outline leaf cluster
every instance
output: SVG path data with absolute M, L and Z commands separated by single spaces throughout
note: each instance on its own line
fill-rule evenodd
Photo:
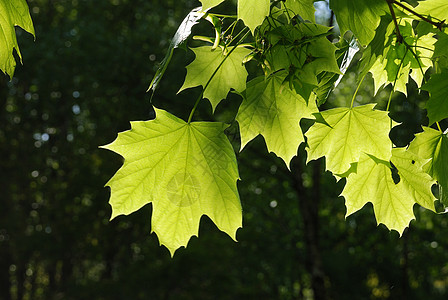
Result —
M 447 65 L 445 16 L 439 14 L 441 1 L 426 1 L 414 8 L 403 2 L 391 1 L 349 0 L 329 2 L 342 31 L 340 39 L 332 43 L 333 28 L 315 23 L 313 1 L 238 1 L 236 16 L 211 13 L 222 1 L 204 1 L 201 17 L 210 23 L 215 33 L 214 37 L 195 37 L 206 44 L 192 49 L 196 58 L 187 68 L 186 80 L 179 91 L 202 85 L 202 89 L 186 123 L 159 109 L 155 120 L 138 123 L 140 129 L 133 128 L 128 132 L 122 133 L 108 149 L 118 152 L 125 158 L 125 164 L 111 180 L 113 216 L 131 213 L 146 203 L 153 202 L 154 212 L 151 222 L 162 244 L 166 245 L 173 254 L 176 249 L 187 244 L 190 236 L 196 235 L 200 215 L 208 215 L 223 230 L 233 237 L 241 224 L 242 214 L 236 189 L 237 161 L 231 153 L 231 146 L 224 134 L 225 125 L 217 122 L 201 123 L 192 122 L 198 102 L 208 98 L 214 110 L 231 90 L 243 99 L 234 120 L 238 125 L 242 151 L 258 134 L 264 137 L 268 150 L 282 159 L 288 167 L 300 144 L 306 142 L 307 161 L 325 157 L 326 167 L 338 180 L 345 177 L 346 185 L 341 195 L 346 199 L 347 216 L 357 211 L 369 202 L 373 203 L 376 220 L 401 234 L 414 217 L 413 208 L 415 203 L 436 212 L 436 198 L 445 204 L 448 184 L 444 158 L 448 155 L 447 137 L 438 123 L 448 117 L 448 108 L 445 104 Z M 394 92 L 406 93 L 411 78 L 421 90 L 430 92 L 426 107 L 430 124 L 436 128 L 425 127 L 407 147 L 396 147 L 389 137 L 391 129 L 398 124 L 388 116 Z M 331 108 L 331 103 L 326 103 L 328 96 L 337 85 L 359 50 L 362 58 L 357 64 L 359 79 L 350 106 Z M 374 103 L 356 107 L 354 100 L 363 80 L 370 73 L 374 80 L 375 92 L 388 86 L 392 86 L 386 110 L 377 110 Z M 256 65 L 263 74 L 250 80 L 245 65 L 249 62 Z M 304 134 L 300 121 L 305 118 L 312 120 L 313 124 Z M 175 119 L 186 131 L 169 125 Z M 167 63 L 161 65 L 157 76 L 163 75 Z M 439 186 L 437 197 L 432 193 L 433 185 Z M 193 128 L 200 125 L 200 137 Z M 218 135 L 220 140 L 219 145 L 214 140 Z
M 368 202 L 372 202 L 377 221 L 401 234 L 414 217 L 413 208 L 415 204 L 436 212 L 435 203 L 447 204 L 448 175 L 446 158 L 448 154 L 447 131 L 443 128 L 448 115 L 446 100 L 448 67 L 447 5 L 445 0 L 420 1 L 415 8 L 403 0 L 333 0 L 329 2 L 341 30 L 341 36 L 333 41 L 334 29 L 315 23 L 313 0 L 238 0 L 235 16 L 213 13 L 224 0 L 201 0 L 203 7 L 195 9 L 185 18 L 174 37 L 167 54 L 149 87 L 157 97 L 157 85 L 166 71 L 175 47 L 187 42 L 194 26 L 203 19 L 210 24 L 214 32 L 213 37 L 195 36 L 203 45 L 191 49 L 196 57 L 187 67 L 187 75 L 180 91 L 202 85 L 201 91 L 193 105 L 188 120 L 184 121 L 165 111 L 157 108 L 155 120 L 133 122 L 131 130 L 121 133 L 113 143 L 104 147 L 123 155 L 125 164 L 110 181 L 112 216 L 131 213 L 149 202 L 153 204 L 152 226 L 160 241 L 173 254 L 180 246 L 186 246 L 191 236 L 197 235 L 201 215 L 208 215 L 220 229 L 234 238 L 242 222 L 242 211 L 236 183 L 239 177 L 236 156 L 225 132 L 228 125 L 220 122 L 193 122 L 198 103 L 208 98 L 213 111 L 232 91 L 243 99 L 232 123 L 238 124 L 242 151 L 258 134 L 264 137 L 268 150 L 282 159 L 288 168 L 300 145 L 306 143 L 307 161 L 325 157 L 326 168 L 338 180 L 344 178 L 346 185 L 341 195 L 346 199 L 347 216 L 359 210 Z M 396 92 L 406 95 L 410 80 L 429 95 L 425 106 L 429 123 L 421 123 L 422 131 L 405 147 L 397 147 L 389 137 L 392 129 L 398 124 L 388 114 L 394 105 L 392 95 Z M 23 0 L 16 0 L 8 4 L 1 4 L 0 9 L 6 17 L 0 24 L 4 34 L 7 52 L 0 52 L 0 68 L 11 75 L 13 71 L 12 49 L 18 49 L 12 29 L 16 24 L 33 34 L 33 29 Z M 348 107 L 334 107 L 327 102 L 329 94 L 336 87 L 359 50 L 361 58 L 357 64 L 358 84 Z M 376 109 L 376 102 L 356 107 L 355 101 L 358 90 L 369 72 L 374 80 L 375 90 L 390 88 L 390 96 L 385 110 Z M 306 131 L 301 125 L 303 119 L 311 120 L 312 126 Z M 249 62 L 259 70 L 251 74 L 245 68 Z M 432 186 L 438 187 L 433 195 Z

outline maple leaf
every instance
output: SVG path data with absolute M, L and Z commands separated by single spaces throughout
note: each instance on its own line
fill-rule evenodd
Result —
M 201 4 L 202 2 L 203 10 L 208 10 L 206 9 L 212 8 L 218 5 L 224 1 L 225 0 L 200 0 Z
M 436 122 L 438 122 L 448 117 L 448 103 L 447 99 L 448 91 L 448 69 L 443 69 L 441 73 L 433 74 L 430 79 L 422 88 L 430 93 L 430 97 L 428 102 L 426 103 L 426 107 L 429 120 L 429 126 Z
M 246 90 L 243 94 L 244 99 L 239 109 L 236 119 L 240 125 L 241 143 L 241 150 L 245 145 L 259 134 L 263 135 L 269 152 L 273 152 L 284 160 L 288 168 L 290 160 L 297 154 L 297 148 L 304 140 L 299 123 L 302 118 L 311 118 L 313 113 L 318 112 L 314 99 L 310 99 L 308 103 L 299 95 L 295 91 L 290 89 L 287 85 L 282 85 L 285 75 L 283 71 L 283 75 L 278 74 L 271 76 L 267 79 L 263 76 L 257 78 L 249 82 Z
M 106 185 L 111 187 L 112 218 L 122 214 L 130 214 L 148 203 L 153 204 L 152 229 L 158 236 L 160 243 L 168 248 L 172 256 L 180 246 L 186 246 L 191 236 L 197 236 L 200 219 L 204 214 L 210 217 L 217 227 L 235 239 L 236 230 L 242 225 L 242 211 L 236 184 L 238 172 L 235 154 L 231 145 L 224 132 L 227 125 L 216 122 L 199 122 L 187 123 L 163 110 L 155 109 L 156 115 L 155 120 L 131 122 L 131 130 L 120 133 L 114 142 L 103 147 L 122 155 L 125 159 L 124 164 Z
M 433 178 L 437 181 L 442 192 L 439 196 L 444 203 L 448 203 L 448 195 L 445 194 L 448 192 L 448 138 L 446 134 L 428 127 L 423 127 L 423 132 L 416 134 L 415 139 L 409 144 L 409 151 L 410 151 L 416 154 L 422 159 L 429 160 L 423 167 L 423 170 L 429 174 Z
M 335 56 L 336 46 L 329 41 L 326 36 L 330 28 L 322 25 L 305 23 L 301 23 L 295 26 L 288 24 L 276 28 L 274 32 L 268 34 L 270 41 L 273 46 L 272 51 L 268 52 L 267 57 L 269 61 L 273 72 L 283 69 L 288 69 L 291 64 L 299 69 L 304 78 L 315 77 L 321 72 L 326 71 L 341 74 Z M 282 38 L 277 37 L 280 32 Z
M 251 51 L 243 47 L 239 47 L 231 51 L 231 48 L 226 56 L 220 48 L 214 50 L 211 46 L 201 46 L 203 47 L 191 48 L 197 58 L 192 63 L 187 66 L 187 74 L 184 83 L 179 92 L 185 89 L 201 85 L 205 88 L 203 97 L 209 99 L 214 110 L 221 100 L 226 98 L 227 95 L 231 88 L 241 93 L 246 87 L 246 79 L 248 74 L 242 62 L 243 60 Z
M 319 114 L 315 123 L 306 133 L 308 147 L 307 148 L 308 157 L 306 162 L 326 156 L 326 169 L 330 171 L 334 174 L 342 174 L 349 170 L 351 164 L 358 161 L 360 155 L 364 152 L 370 154 L 387 161 L 390 159 L 391 155 L 392 144 L 388 136 L 390 129 L 396 124 L 388 117 L 388 113 L 384 111 L 374 110 L 375 104 L 369 104 L 353 108 L 337 108 L 324 111 Z
M 432 17 L 436 18 L 441 21 L 446 20 L 448 19 L 448 2 L 445 0 L 428 0 L 426 1 L 418 1 L 419 5 L 415 8 L 415 11 L 421 14 L 425 15 L 429 15 Z
M 0 1 L 0 45 L 1 43 L 0 52 L 0 69 L 11 77 L 13 76 L 16 64 L 13 54 L 13 49 L 16 50 L 21 62 L 22 58 L 17 41 L 14 26 L 19 26 L 34 36 L 34 29 L 29 11 L 28 6 L 25 0 L 10 0 L 6 1 Z
M 265 57 L 270 73 L 286 69 L 289 73 L 288 79 L 295 88 L 297 92 L 301 94 L 303 98 L 308 99 L 313 89 L 318 85 L 319 81 L 317 77 L 321 72 L 328 72 L 341 74 L 335 55 L 336 46 L 329 41 L 326 37 L 330 28 L 322 25 L 305 23 L 301 23 L 297 25 L 288 24 L 279 26 L 269 32 L 265 33 L 272 47 L 266 53 Z
M 396 35 L 389 35 L 389 38 L 383 46 L 383 54 L 377 57 L 376 61 L 372 64 L 369 71 L 371 72 L 374 80 L 375 90 L 375 95 L 381 87 L 390 83 L 394 84 L 393 89 L 406 95 L 407 91 L 406 87 L 410 75 L 420 88 L 425 73 L 432 64 L 431 58 L 436 40 L 431 33 L 419 36 L 414 33 L 411 23 L 404 21 L 405 25 L 399 25 L 400 31 L 403 34 L 405 42 L 411 47 L 409 49 L 405 44 L 397 42 Z M 388 33 L 391 33 L 392 24 L 389 24 Z
M 238 18 L 243 20 L 244 24 L 249 27 L 252 34 L 257 26 L 261 25 L 266 16 L 268 16 L 270 11 L 270 0 L 238 0 Z
M 438 65 L 444 68 L 448 68 L 448 34 L 447 34 L 443 32 L 438 32 L 438 40 L 435 44 L 434 54 L 433 55 L 433 59 L 437 59 L 437 61 Z
M 315 9 L 313 4 L 315 0 L 286 0 L 285 6 L 296 14 L 301 16 L 304 20 L 308 20 L 314 22 L 315 20 Z
M 344 189 L 341 194 L 345 198 L 347 211 L 346 216 L 348 216 L 359 210 L 368 202 L 372 202 L 377 222 L 386 225 L 389 229 L 398 231 L 401 235 L 412 219 L 415 219 L 413 212 L 414 200 L 408 192 L 402 182 L 395 184 L 392 177 L 389 162 L 381 160 L 371 155 L 362 154 L 359 159 L 356 173 L 351 173 L 347 178 L 347 182 Z
M 434 179 L 421 169 L 426 162 L 427 164 L 427 160 L 421 160 L 417 155 L 410 151 L 408 151 L 404 148 L 394 148 L 392 151 L 391 161 L 397 169 L 400 177 L 400 181 L 411 197 L 420 205 L 435 212 L 434 202 L 436 199 L 432 193 L 431 189 L 432 185 L 436 183 Z
M 394 30 L 394 26 L 392 22 L 392 18 L 388 15 L 382 16 L 379 24 L 375 32 L 375 35 L 364 51 L 362 56 L 360 69 L 362 70 L 360 75 L 362 77 L 369 72 L 369 71 L 377 61 L 378 59 L 382 59 L 384 54 L 385 48 L 386 43 L 389 43 L 388 38 L 393 34 Z
M 353 32 L 363 46 L 367 45 L 374 37 L 376 29 L 380 22 L 380 16 L 388 9 L 386 1 L 370 0 L 332 0 L 330 3 L 330 7 L 335 13 L 337 21 L 341 30 L 340 29 L 342 36 L 347 30 Z

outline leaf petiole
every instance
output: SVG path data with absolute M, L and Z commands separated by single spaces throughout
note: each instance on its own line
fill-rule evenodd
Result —
M 360 87 L 364 80 L 366 75 L 368 74 L 366 73 L 365 73 L 359 83 L 356 89 L 351 101 L 350 108 L 353 108 L 354 101 L 358 92 Z

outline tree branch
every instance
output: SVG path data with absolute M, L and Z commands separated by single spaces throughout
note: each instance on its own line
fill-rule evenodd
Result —
M 387 2 L 391 15 L 392 16 L 395 28 L 395 30 L 397 37 L 397 43 L 401 44 L 403 42 L 403 38 L 399 29 L 396 16 L 392 5 L 395 1 L 393 0 L 389 0 L 385 1 Z
M 446 23 L 445 25 L 445 20 L 443 20 L 439 22 L 435 22 L 428 18 L 418 13 L 412 9 L 399 2 L 395 0 L 387 0 L 390 8 L 392 3 L 400 7 L 414 15 L 418 17 L 424 21 L 434 26 L 441 31 L 443 31 L 443 28 L 448 26 Z

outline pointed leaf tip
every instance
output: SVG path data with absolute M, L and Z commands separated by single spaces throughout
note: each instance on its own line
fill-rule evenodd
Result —
M 233 50 L 231 54 L 224 55 L 223 51 L 218 47 L 214 52 L 211 46 L 204 46 L 191 49 L 194 53 L 196 57 L 194 61 L 187 66 L 187 75 L 183 84 L 178 93 L 188 88 L 199 86 L 205 87 L 203 98 L 207 98 L 212 105 L 213 112 L 220 101 L 227 97 L 228 92 L 233 89 L 241 93 L 246 87 L 246 81 L 248 74 L 245 67 L 242 63 L 243 59 L 252 51 L 243 47 L 239 47 Z
M 231 145 L 224 132 L 226 124 L 215 122 L 193 122 L 189 124 L 163 110 L 155 108 L 156 116 L 155 120 L 133 122 L 130 130 L 120 133 L 109 148 L 123 156 L 125 160 L 123 165 L 107 184 L 111 189 L 110 203 L 112 207 L 112 217 L 122 214 L 130 214 L 148 203 L 153 204 L 152 229 L 159 238 L 160 243 L 167 247 L 172 255 L 178 247 L 186 246 L 192 236 L 197 236 L 201 216 L 205 214 L 216 224 L 219 229 L 227 233 L 233 238 L 237 230 L 242 224 L 242 211 L 236 184 L 239 177 L 235 154 Z

